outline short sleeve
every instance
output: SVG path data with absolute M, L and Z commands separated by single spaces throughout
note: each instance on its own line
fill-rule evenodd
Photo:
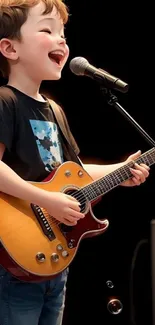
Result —
M 14 109 L 12 99 L 4 94 L 4 97 L 2 92 L 0 89 L 0 143 L 3 143 L 10 152 L 12 146 L 14 134 Z

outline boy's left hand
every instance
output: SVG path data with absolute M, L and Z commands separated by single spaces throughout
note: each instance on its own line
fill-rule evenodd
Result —
M 147 177 L 149 176 L 149 171 L 150 169 L 148 165 L 142 164 L 138 165 L 136 162 L 134 165 L 134 168 L 130 168 L 131 174 L 132 172 L 133 177 L 125 181 L 120 185 L 125 186 L 135 186 L 140 185 L 140 184 L 145 182 Z M 124 164 L 126 164 L 131 161 L 133 161 L 138 158 L 141 154 L 141 151 L 139 151 L 134 154 L 130 155 L 127 159 Z

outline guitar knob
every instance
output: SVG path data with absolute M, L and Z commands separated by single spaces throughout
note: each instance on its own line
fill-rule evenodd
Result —
M 68 177 L 72 176 L 71 175 L 71 172 L 68 170 L 65 171 L 65 176 Z
M 59 258 L 58 254 L 54 253 L 51 255 L 51 260 L 54 262 L 58 262 Z
M 37 261 L 41 263 L 43 263 L 46 259 L 45 254 L 44 254 L 40 252 L 36 255 L 36 257 Z
M 63 246 L 60 244 L 57 245 L 57 250 L 60 251 L 64 250 L 63 249 Z
M 68 251 L 67 250 L 63 250 L 62 253 L 63 258 L 64 257 L 68 257 L 69 255 Z

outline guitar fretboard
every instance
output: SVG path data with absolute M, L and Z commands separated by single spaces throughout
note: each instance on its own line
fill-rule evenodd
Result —
M 131 172 L 130 173 L 130 169 L 132 166 L 133 168 L 135 163 L 141 164 L 143 163 L 147 165 L 148 166 L 150 166 L 155 163 L 155 148 L 153 148 L 148 151 L 140 156 L 139 158 L 134 161 L 132 161 L 125 165 L 121 167 L 100 179 L 96 181 L 92 182 L 92 183 L 80 189 L 78 192 L 82 192 L 80 193 L 85 196 L 87 200 L 92 201 L 103 195 L 119 185 L 126 180 L 132 177 L 133 176 Z

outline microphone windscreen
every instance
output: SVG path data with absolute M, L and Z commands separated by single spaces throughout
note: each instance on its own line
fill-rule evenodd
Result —
M 85 58 L 81 57 L 76 57 L 71 60 L 69 65 L 70 69 L 74 74 L 79 75 L 84 75 L 84 73 L 86 69 L 89 64 L 89 63 Z

